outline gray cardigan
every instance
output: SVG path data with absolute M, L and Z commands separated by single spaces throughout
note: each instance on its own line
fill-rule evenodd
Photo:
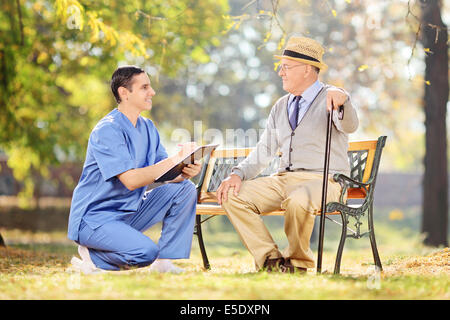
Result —
M 268 118 L 266 127 L 255 148 L 238 166 L 234 167 L 231 171 L 245 180 L 252 179 L 265 169 L 278 152 L 282 152 L 278 172 L 307 170 L 305 171 L 323 173 L 327 120 L 326 104 L 327 90 L 335 87 L 325 84 L 312 103 L 302 120 L 294 131 L 290 127 L 287 108 L 289 94 L 280 98 L 272 108 Z M 343 107 L 343 119 L 339 119 L 339 112 L 333 112 L 333 128 L 332 132 L 329 174 L 340 173 L 349 175 L 350 171 L 347 153 L 348 147 L 348 134 L 356 131 L 359 123 L 356 111 L 348 97 Z

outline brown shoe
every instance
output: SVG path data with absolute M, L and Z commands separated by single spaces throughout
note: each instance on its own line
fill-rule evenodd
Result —
M 271 259 L 267 257 L 265 261 L 262 269 L 263 271 L 272 272 L 285 272 L 282 270 L 284 270 L 283 266 L 285 261 L 283 257 Z
M 298 267 L 294 266 L 291 262 L 290 259 L 286 259 L 282 267 L 281 268 L 283 273 L 288 273 L 295 274 L 293 273 L 302 274 L 308 273 L 306 268 Z

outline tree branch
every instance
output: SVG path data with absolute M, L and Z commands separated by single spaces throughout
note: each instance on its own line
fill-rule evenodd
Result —
M 19 22 L 20 40 L 20 45 L 23 46 L 24 44 L 24 36 L 23 27 L 22 14 L 21 9 L 20 0 L 16 0 L 16 2 L 18 13 Z

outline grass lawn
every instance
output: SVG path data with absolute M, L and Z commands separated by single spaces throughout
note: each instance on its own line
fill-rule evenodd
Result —
M 420 239 L 408 230 L 395 229 L 392 223 L 376 223 L 379 248 L 384 270 L 380 273 L 375 270 L 368 239 L 348 240 L 343 258 L 340 277 L 332 275 L 338 238 L 337 233 L 339 229 L 327 224 L 323 268 L 327 273 L 318 276 L 312 268 L 306 275 L 296 275 L 255 272 L 252 258 L 243 247 L 234 231 L 218 226 L 224 223 L 219 221 L 207 226 L 204 231 L 212 270 L 204 271 L 195 235 L 190 259 L 175 261 L 177 265 L 185 269 L 185 273 L 179 275 L 150 273 L 147 268 L 90 275 L 79 274 L 71 270 L 70 260 L 77 250 L 76 245 L 67 239 L 65 232 L 30 232 L 15 230 L 1 230 L 8 245 L 6 249 L 0 249 L 0 299 L 198 299 L 202 300 L 213 299 L 269 299 L 297 300 L 303 299 L 450 299 L 450 252 L 448 248 L 428 248 L 420 245 Z M 282 249 L 285 245 L 282 228 L 276 225 L 271 231 Z M 146 233 L 154 240 L 158 239 L 159 230 L 157 226 Z M 317 244 L 313 243 L 310 247 L 316 252 Z

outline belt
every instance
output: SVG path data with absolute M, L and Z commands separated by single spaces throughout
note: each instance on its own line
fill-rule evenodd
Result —
M 292 172 L 305 171 L 309 171 L 316 172 L 318 171 L 310 170 L 302 168 L 291 169 L 290 167 L 286 167 L 284 172 Z

